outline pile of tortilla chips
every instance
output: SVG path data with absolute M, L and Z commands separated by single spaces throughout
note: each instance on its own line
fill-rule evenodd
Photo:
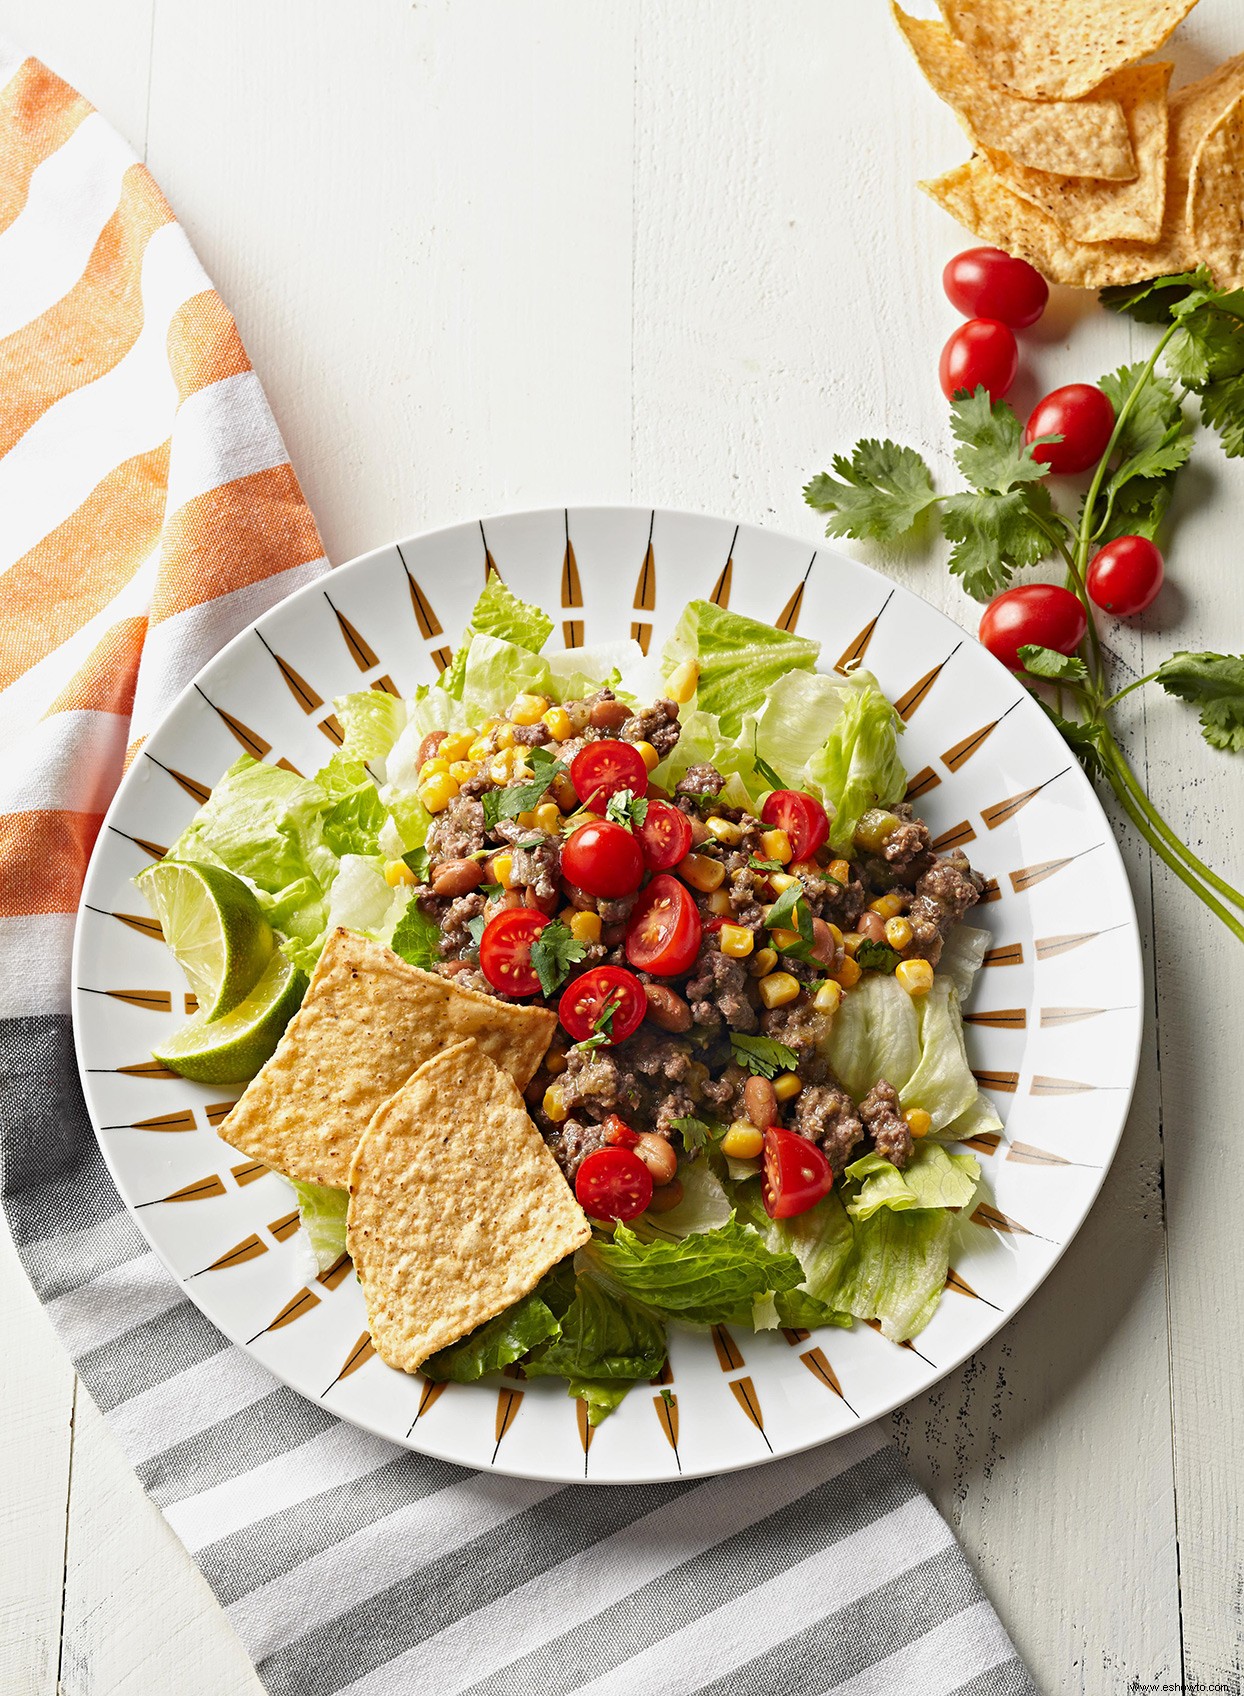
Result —
M 348 1245 L 367 1304 L 369 1330 L 380 1358 L 406 1371 L 505 1310 L 535 1287 L 546 1271 L 589 1239 L 590 1225 L 518 1093 L 535 1074 L 557 1022 L 549 1009 L 511 1005 L 410 965 L 382 944 L 337 928 L 325 945 L 303 1003 L 276 1050 L 223 1122 L 221 1133 L 230 1144 L 291 1179 L 348 1189 Z
M 1135 62 L 1160 47 L 1195 4 L 1195 0 L 1028 0 L 939 0 L 944 24 L 907 16 L 893 0 L 894 16 L 928 82 L 954 110 L 975 148 L 971 161 L 921 186 L 976 237 L 1029 261 L 1051 282 L 1095 289 L 1208 266 L 1220 287 L 1244 287 L 1244 53 L 1197 82 L 1170 90 L 1171 64 Z

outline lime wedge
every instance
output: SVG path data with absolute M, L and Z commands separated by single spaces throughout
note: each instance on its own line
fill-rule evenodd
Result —
M 274 935 L 251 889 L 230 871 L 212 865 L 166 860 L 147 868 L 135 880 L 159 920 L 165 940 L 184 971 L 198 1000 L 200 1014 L 204 1020 L 216 1019 L 240 1003 L 254 985 L 273 954 Z
M 199 1014 L 161 1046 L 152 1050 L 153 1058 L 187 1078 L 203 1083 L 222 1084 L 247 1081 L 256 1074 L 274 1051 L 285 1028 L 300 1004 L 309 980 L 279 952 L 273 955 L 252 991 L 228 1013 L 210 1020 Z

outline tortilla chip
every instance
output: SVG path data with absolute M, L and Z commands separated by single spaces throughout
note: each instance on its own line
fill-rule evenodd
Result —
M 339 1188 L 347 1185 L 352 1155 L 374 1111 L 428 1059 L 465 1038 L 472 1038 L 524 1088 L 536 1071 L 556 1026 L 556 1015 L 548 1009 L 514 1006 L 410 965 L 387 947 L 339 928 L 327 940 L 303 1002 L 276 1049 L 220 1127 L 220 1133 L 232 1146 L 290 1177 Z
M 1033 0 L 938 0 L 949 28 L 975 59 L 984 76 L 1030 99 L 1073 100 L 1096 89 L 1111 74 L 1159 49 L 1190 11 L 1197 0 L 1046 0 L 1038 6 Z
M 453 1343 L 530 1293 L 544 1273 L 590 1239 L 591 1228 L 509 1076 L 497 1068 L 474 1041 L 463 1041 L 428 1060 L 373 1116 L 350 1164 L 347 1244 L 366 1302 L 369 1331 L 379 1356 L 392 1366 L 412 1373 L 434 1352 Z
M 1244 94 L 1223 115 L 1205 137 L 1196 157 L 1189 201 L 1189 220 L 1193 242 L 1199 258 L 1208 265 L 1219 287 L 1241 288 L 1244 284 L 1244 204 L 1240 188 L 1244 180 Z
M 952 107 L 977 150 L 995 150 L 1036 171 L 1109 179 L 1135 178 L 1137 169 L 1127 118 L 1119 100 L 1103 91 L 1100 98 L 1081 102 L 1042 102 L 1027 100 L 987 80 L 972 57 L 943 24 L 907 16 L 893 0 L 892 12 L 933 92 Z
M 1189 225 L 1188 208 L 1195 163 L 1203 142 L 1216 123 L 1244 92 L 1244 55 L 1239 55 L 1199 82 L 1179 88 L 1170 97 L 1165 211 L 1160 239 L 1154 244 L 1133 242 L 1083 243 L 1066 234 L 1052 218 L 1011 191 L 984 158 L 977 158 L 938 179 L 921 185 L 939 204 L 979 238 L 1029 261 L 1052 282 L 1090 288 L 1125 284 L 1191 269 L 1198 259 Z
M 1065 233 L 1084 243 L 1126 240 L 1156 243 L 1160 236 L 1164 217 L 1168 136 L 1167 87 L 1173 66 L 1167 62 L 1123 69 L 1105 83 L 1101 92 L 1114 91 L 1127 117 L 1138 174 L 1128 183 L 1098 181 L 1096 172 L 1062 176 L 1034 169 L 990 147 L 982 148 L 1002 180 L 1020 196 L 1050 215 Z

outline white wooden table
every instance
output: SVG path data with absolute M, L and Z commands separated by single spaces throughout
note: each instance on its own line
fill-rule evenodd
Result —
M 956 320 L 939 289 L 941 262 L 965 242 L 914 184 L 964 156 L 957 126 L 919 82 L 879 0 L 184 0 L 0 0 L 0 26 L 82 90 L 145 156 L 238 319 L 335 562 L 422 526 L 518 505 L 637 500 L 712 510 L 817 538 L 801 482 L 862 433 L 887 432 L 948 464 L 936 354 Z M 1244 1690 L 1244 1565 L 1240 1454 L 1244 1185 L 1240 1038 L 1244 958 L 1222 929 L 1129 840 L 1127 853 L 1146 942 L 1150 1015 L 1136 1103 L 1114 1171 L 1082 1235 L 1021 1317 L 957 1375 L 894 1418 L 897 1441 L 955 1529 L 1043 1691 L 1124 1692 L 1135 1679 Z M 0 1260 L 0 1689 L 8 1696 L 253 1696 L 259 1685 L 203 1581 L 149 1504 L 73 1374 L 6 1245 Z M 1187 481 L 1168 589 L 1151 619 L 1117 638 L 1141 670 L 1175 646 L 1240 648 L 1244 639 L 1244 469 L 1207 446 Z M 1135 753 L 1161 806 L 1206 857 L 1240 873 L 1244 766 L 1208 752 L 1185 711 L 1159 698 L 1134 708 Z M 1059 382 L 1095 378 L 1148 339 L 1085 298 L 1062 295 L 1025 343 L 1018 405 Z M 1204 0 L 1177 44 L 1181 78 L 1244 48 L 1244 0 Z M 936 562 L 879 562 L 971 627 L 977 615 Z

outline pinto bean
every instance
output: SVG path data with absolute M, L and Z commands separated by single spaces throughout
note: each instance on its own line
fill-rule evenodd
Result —
M 615 700 L 600 700 L 591 707 L 590 721 L 593 728 L 603 731 L 617 731 L 632 716 L 629 708 L 623 702 Z
M 633 1151 L 645 1164 L 652 1176 L 655 1186 L 659 1187 L 668 1184 L 674 1179 L 677 1169 L 677 1154 L 669 1141 L 653 1132 L 640 1132 Z
M 687 815 L 691 826 L 693 847 L 698 847 L 712 838 L 712 834 L 709 830 L 707 824 L 696 815 Z
M 648 983 L 644 987 L 647 1004 L 647 1017 L 661 1029 L 676 1033 L 688 1031 L 692 1023 L 692 1014 L 688 1003 L 674 991 L 666 986 Z
M 861 915 L 856 926 L 858 933 L 876 943 L 884 943 L 886 939 L 885 935 L 884 922 L 880 915 L 869 911 Z
M 831 967 L 835 964 L 836 945 L 828 923 L 819 917 L 813 917 L 813 930 L 812 957 L 820 963 Z
M 447 732 L 438 730 L 430 733 L 421 741 L 416 760 L 416 770 L 420 769 L 424 762 L 434 757 L 441 744 L 446 738 Z
M 610 948 L 618 946 L 624 942 L 626 934 L 626 923 L 619 922 L 603 926 L 602 933 L 602 941 L 605 946 Z
M 744 1090 L 744 1100 L 748 1117 L 756 1128 L 763 1131 L 777 1123 L 778 1113 L 776 1096 L 773 1084 L 769 1080 L 756 1076 L 752 1076 L 747 1079 Z
M 659 1214 L 667 1212 L 678 1206 L 683 1199 L 684 1187 L 677 1178 L 668 1183 L 655 1188 L 646 1212 Z
M 482 876 L 482 869 L 478 861 L 470 859 L 458 859 L 440 862 L 431 872 L 431 890 L 434 895 L 452 898 L 463 896 L 479 886 Z

